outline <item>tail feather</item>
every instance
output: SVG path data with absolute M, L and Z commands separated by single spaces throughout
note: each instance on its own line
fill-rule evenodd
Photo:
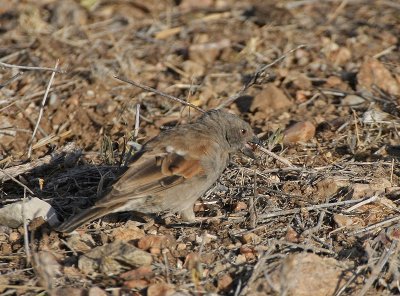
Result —
M 74 216 L 68 220 L 67 220 L 57 227 L 56 230 L 60 232 L 69 233 L 73 231 L 80 226 L 91 221 L 102 217 L 111 212 L 109 208 L 99 207 L 94 206 L 92 207 L 84 210 Z

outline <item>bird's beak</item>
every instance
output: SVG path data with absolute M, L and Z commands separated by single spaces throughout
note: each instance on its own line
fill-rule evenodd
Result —
M 256 136 L 254 136 L 250 142 L 251 143 L 258 145 L 262 145 L 262 141 Z
M 254 153 L 255 146 L 257 145 L 261 145 L 261 140 L 256 136 L 255 136 L 247 143 L 246 143 L 245 147 L 241 150 L 245 155 L 253 159 L 256 159 L 256 157 Z

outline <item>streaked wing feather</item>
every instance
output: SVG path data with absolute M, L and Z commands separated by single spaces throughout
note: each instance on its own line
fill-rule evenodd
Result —
M 131 164 L 129 168 L 114 185 L 110 193 L 95 204 L 101 207 L 107 207 L 120 202 L 127 198 L 133 199 L 158 193 L 174 186 L 196 176 L 204 175 L 204 170 L 201 165 L 200 160 L 193 157 L 183 156 L 173 152 L 168 153 L 163 150 L 158 150 L 147 151 L 135 162 Z

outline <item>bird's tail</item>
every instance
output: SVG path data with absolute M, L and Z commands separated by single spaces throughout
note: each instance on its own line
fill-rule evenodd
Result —
M 73 231 L 78 227 L 93 220 L 100 218 L 111 212 L 109 208 L 99 207 L 94 206 L 92 207 L 84 210 L 80 212 L 71 218 L 67 220 L 57 227 L 56 226 L 56 230 L 60 232 L 69 233 Z

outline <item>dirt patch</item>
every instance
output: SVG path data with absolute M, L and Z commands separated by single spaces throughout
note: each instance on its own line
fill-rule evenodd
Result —
M 142 4 L 137 1 L 0 1 L 0 207 L 34 196 L 53 205 L 61 220 L 92 204 L 118 176 L 128 154 L 162 130 L 192 120 L 200 113 L 184 105 L 117 80 L 114 75 L 128 78 L 182 99 L 205 110 L 222 105 L 249 121 L 266 148 L 279 157 L 258 150 L 256 162 L 240 154 L 233 156 L 230 165 L 218 182 L 194 207 L 200 222 L 193 225 L 183 224 L 175 214 L 136 218 L 128 213 L 112 215 L 84 226 L 75 237 L 67 237 L 53 231 L 38 218 L 31 223 L 28 237 L 24 226 L 0 229 L 0 291 L 12 295 L 36 295 L 42 291 L 59 296 L 67 288 L 74 295 L 176 295 L 220 294 L 225 295 L 267 295 L 284 293 L 292 295 L 383 295 L 399 293 L 399 247 L 398 243 L 399 183 L 399 91 L 400 87 L 399 48 L 400 25 L 398 4 L 393 1 L 374 1 L 361 4 L 356 1 L 149 1 Z M 101 266 L 85 271 L 83 258 L 93 250 L 115 245 L 148 254 L 149 260 L 142 266 L 130 263 L 115 249 L 102 259 Z M 51 75 L 58 59 L 60 71 L 55 74 L 44 104 L 43 100 Z M 138 108 L 140 117 L 134 126 Z M 31 256 L 27 257 L 27 239 Z M 31 146 L 33 157 L 27 158 Z M 15 65 L 40 68 L 19 68 Z

